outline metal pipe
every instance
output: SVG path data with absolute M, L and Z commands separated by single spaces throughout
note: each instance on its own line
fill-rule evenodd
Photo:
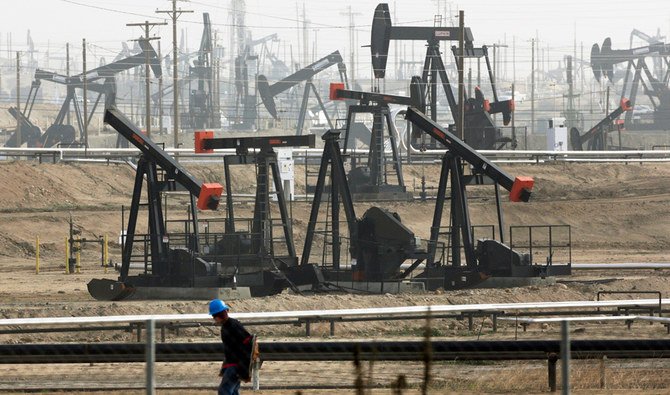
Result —
M 561 357 L 561 370 L 562 392 L 563 395 L 570 395 L 570 370 L 571 348 L 569 329 L 569 322 L 565 320 L 561 322 L 561 345 L 560 349 Z
M 394 361 L 423 361 L 425 350 L 425 341 L 381 341 L 357 340 L 353 341 L 309 341 L 263 342 L 259 343 L 261 358 L 266 361 L 352 361 L 357 349 L 359 360 Z M 70 343 L 66 344 L 0 344 L 0 364 L 65 363 L 145 362 L 147 358 L 145 343 Z M 500 341 L 435 341 L 431 342 L 433 361 L 462 360 L 546 360 L 551 353 L 558 354 L 561 350 L 561 340 Z M 670 358 L 670 339 L 637 339 L 629 340 L 615 339 L 611 340 L 570 340 L 570 356 L 575 359 L 601 359 L 604 354 L 611 358 Z M 197 343 L 155 343 L 155 362 L 220 361 L 224 346 L 218 342 Z
M 146 321 L 146 339 L 145 350 L 146 372 L 146 395 L 155 395 L 155 383 L 154 366 L 156 358 L 155 339 L 155 321 L 152 319 Z

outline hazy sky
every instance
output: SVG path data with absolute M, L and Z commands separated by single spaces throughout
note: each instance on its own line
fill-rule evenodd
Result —
M 520 69 L 530 62 L 530 38 L 537 36 L 549 59 L 561 59 L 564 53 L 571 53 L 576 32 L 579 57 L 581 42 L 587 59 L 592 44 L 611 36 L 614 48 L 628 48 L 630 31 L 635 28 L 652 35 L 660 28 L 663 35 L 668 35 L 670 28 L 670 0 L 664 0 L 579 0 L 482 0 L 457 3 L 433 0 L 399 0 L 387 2 L 399 25 L 432 26 L 435 13 L 449 13 L 455 17 L 460 9 L 464 9 L 466 26 L 472 27 L 476 45 L 507 42 L 507 63 L 511 63 L 513 37 L 515 44 L 516 62 Z M 121 41 L 137 38 L 142 32 L 139 27 L 127 27 L 126 23 L 161 22 L 165 16 L 154 11 L 172 9 L 172 0 L 13 0 L 5 2 L 5 9 L 0 15 L 0 57 L 7 57 L 8 36 L 11 32 L 13 51 L 25 49 L 26 32 L 29 28 L 38 51 L 45 52 L 48 46 L 51 54 L 64 53 L 64 42 L 70 42 L 80 53 L 82 38 L 86 38 L 93 50 L 112 58 L 121 49 Z M 359 46 L 368 44 L 373 13 L 378 1 L 364 0 L 318 1 L 248 0 L 246 23 L 253 31 L 254 38 L 277 32 L 284 45 L 279 55 L 290 49 L 296 58 L 302 50 L 302 44 L 297 44 L 301 30 L 303 4 L 309 22 L 310 52 L 316 37 L 317 59 L 339 48 L 347 61 L 349 50 L 348 16 L 343 15 L 350 6 L 354 15 Z M 221 44 L 228 47 L 230 0 L 178 1 L 178 7 L 195 12 L 181 15 L 179 27 L 186 29 L 191 50 L 198 48 L 202 27 L 202 12 L 208 12 Z M 156 27 L 152 32 L 161 36 L 164 53 L 172 47 L 172 26 Z M 360 64 L 358 74 L 370 73 L 368 48 L 358 48 Z

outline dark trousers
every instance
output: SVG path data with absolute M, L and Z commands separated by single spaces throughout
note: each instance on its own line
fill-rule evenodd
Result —
M 239 395 L 239 389 L 241 384 L 239 375 L 238 375 L 236 366 L 231 366 L 226 368 L 225 367 L 223 374 L 221 382 L 218 388 L 218 395 Z

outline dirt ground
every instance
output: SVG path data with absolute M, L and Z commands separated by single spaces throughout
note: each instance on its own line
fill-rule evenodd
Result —
M 153 301 L 97 302 L 87 293 L 86 284 L 91 278 L 116 278 L 119 274 L 101 267 L 99 244 L 90 243 L 83 248 L 81 273 L 64 275 L 64 248 L 70 219 L 88 240 L 108 235 L 112 262 L 120 262 L 121 206 L 129 206 L 135 171 L 128 165 L 71 163 L 41 164 L 30 161 L 0 162 L 0 314 L 1 318 L 205 312 L 207 301 Z M 544 164 L 503 166 L 510 174 L 533 176 L 536 182 L 531 203 L 503 203 L 506 225 L 571 225 L 572 263 L 667 262 L 670 239 L 670 163 L 584 164 L 558 162 Z M 475 289 L 419 294 L 383 295 L 330 294 L 309 296 L 286 293 L 272 297 L 230 301 L 235 312 L 444 304 L 578 300 L 594 300 L 598 291 L 659 291 L 666 295 L 670 290 L 669 271 L 636 270 L 577 273 L 554 284 L 505 289 Z M 440 364 L 431 393 L 546 392 L 546 365 L 537 363 Z M 57 390 L 59 382 L 82 383 L 81 388 L 94 376 L 98 385 L 126 380 L 142 384 L 142 368 L 125 365 L 85 366 L 57 365 L 15 370 L 8 366 L 0 366 L 0 391 L 19 390 L 28 382 L 45 382 L 43 389 Z M 670 388 L 667 373 L 670 367 L 665 361 L 620 363 L 612 361 L 608 364 L 609 390 L 600 392 L 594 364 L 576 363 L 573 368 L 577 392 L 612 393 L 634 389 L 660 394 Z M 281 383 L 303 389 L 304 394 L 355 393 L 352 387 L 355 378 L 351 364 L 267 364 L 262 370 L 267 384 L 277 386 Z M 532 326 L 523 334 L 513 325 L 503 325 L 493 334 L 490 320 L 484 319 L 472 333 L 463 320 L 437 320 L 435 336 L 447 339 L 469 339 L 558 338 L 558 325 Z M 217 383 L 215 364 L 174 364 L 158 369 L 158 384 L 172 388 L 188 383 L 198 393 L 211 390 Z M 337 325 L 336 338 L 387 338 L 420 336 L 424 322 L 392 322 L 341 323 Z M 134 341 L 134 334 L 117 331 L 0 335 L 0 343 L 79 341 Z M 664 326 L 635 324 L 630 332 L 620 323 L 603 325 L 576 324 L 574 338 L 667 337 Z M 435 201 L 385 202 L 376 204 L 399 214 L 404 224 L 424 239 L 428 238 Z M 418 392 L 422 371 L 421 365 L 402 366 L 380 363 L 369 370 L 370 383 L 387 386 L 399 372 L 406 372 L 411 387 Z M 489 189 L 472 188 L 470 204 L 473 224 L 492 224 L 496 222 L 493 195 Z M 291 205 L 297 249 L 300 254 L 311 204 L 296 201 Z M 437 185 L 438 165 L 406 166 L 405 179 L 410 189 L 426 175 L 429 187 Z M 253 329 L 266 339 L 304 339 L 304 328 L 285 326 L 266 326 Z M 168 334 L 168 341 L 217 341 L 216 328 L 202 327 Z M 207 181 L 222 181 L 222 166 L 187 165 L 195 176 Z M 233 178 L 237 193 L 253 193 L 253 172 L 239 171 Z M 313 338 L 328 337 L 328 323 L 312 327 Z M 296 165 L 297 194 L 304 192 L 304 169 Z M 248 214 L 253 206 L 252 202 L 235 203 L 236 213 Z M 170 206 L 173 213 L 186 213 L 186 203 L 183 199 Z M 294 388 L 258 392 L 262 394 L 296 393 Z M 371 203 L 360 203 L 355 206 L 359 217 Z M 39 241 L 40 268 L 36 275 L 37 237 Z M 349 388 L 331 392 L 324 390 L 328 385 Z M 308 390 L 309 384 L 323 384 L 320 389 Z M 391 393 L 391 389 L 378 389 L 369 393 Z M 224 213 L 203 214 L 211 219 Z M 641 296 L 628 293 L 621 298 Z

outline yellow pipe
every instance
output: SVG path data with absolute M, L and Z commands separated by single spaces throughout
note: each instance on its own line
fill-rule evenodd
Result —
M 68 237 L 65 237 L 65 274 L 69 274 L 69 244 Z
M 78 240 L 76 245 L 77 247 L 75 266 L 75 273 L 79 274 L 80 272 L 80 258 L 81 244 Z
M 37 236 L 36 239 L 36 274 L 39 274 L 40 262 L 40 243 L 39 236 Z
M 104 235 L 103 244 L 103 255 L 104 269 L 104 273 L 107 273 L 108 261 L 108 239 L 106 234 Z

